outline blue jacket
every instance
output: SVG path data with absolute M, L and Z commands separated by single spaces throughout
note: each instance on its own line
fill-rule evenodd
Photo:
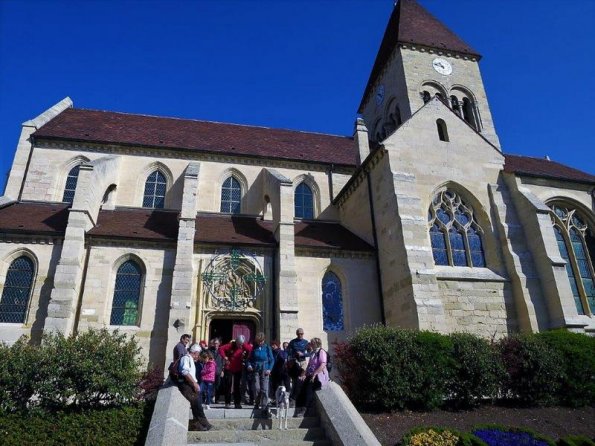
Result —
M 274 361 L 271 347 L 266 344 L 262 344 L 264 345 L 254 346 L 249 358 L 247 365 L 251 366 L 255 371 L 267 370 L 271 370 L 273 365 L 273 361 Z
M 307 353 L 306 349 L 308 345 L 309 341 L 305 339 L 294 338 L 296 339 L 291 340 L 288 346 L 288 359 L 302 359 L 306 357 L 311 356 Z M 295 353 L 299 351 L 305 355 L 299 358 Z

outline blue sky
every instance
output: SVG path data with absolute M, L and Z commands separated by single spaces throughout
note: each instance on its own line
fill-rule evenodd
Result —
M 393 5 L 392 0 L 270 0 L 120 1 L 0 0 L 0 190 L 11 163 L 22 123 L 69 95 L 76 107 L 229 122 L 351 135 L 356 112 Z M 504 152 L 549 158 L 595 174 L 595 91 L 592 80 L 595 75 L 595 1 L 589 0 L 500 0 L 419 0 L 428 9 L 484 56 L 480 65 L 495 122 Z

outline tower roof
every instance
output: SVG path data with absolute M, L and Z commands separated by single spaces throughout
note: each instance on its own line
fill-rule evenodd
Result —
M 400 0 L 394 8 L 390 18 L 358 111 L 361 112 L 365 101 L 385 65 L 398 44 L 414 44 L 474 57 L 480 59 L 481 55 L 414 0 Z

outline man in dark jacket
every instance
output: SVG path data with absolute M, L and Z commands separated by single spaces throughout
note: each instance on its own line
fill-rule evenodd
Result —
M 305 369 L 305 361 L 308 355 L 307 348 L 309 344 L 308 340 L 304 338 L 304 332 L 303 328 L 298 328 L 296 331 L 296 338 L 290 341 L 288 348 L 288 369 L 292 382 L 292 387 L 290 396 L 292 400 L 295 400 L 300 391 L 302 382 L 298 378 L 303 370 Z
M 187 347 L 189 344 L 191 339 L 191 335 L 189 334 L 183 334 L 180 339 L 180 342 L 174 347 L 173 354 L 173 360 L 175 361 L 187 354 Z

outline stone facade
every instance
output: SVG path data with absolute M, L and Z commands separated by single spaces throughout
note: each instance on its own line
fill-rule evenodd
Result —
M 595 254 L 594 176 L 549 161 L 512 157 L 502 153 L 480 74 L 478 55 L 397 42 L 366 89 L 352 138 L 211 123 L 204 135 L 189 128 L 197 122 L 156 118 L 145 129 L 149 134 L 186 135 L 177 143 L 151 144 L 136 136 L 144 117 L 75 110 L 68 98 L 24 125 L 4 195 L 0 200 L 0 314 L 15 299 L 10 319 L 0 323 L 0 341 L 13 342 L 24 334 L 38 341 L 45 330 L 69 333 L 106 326 L 137 336 L 149 363 L 164 365 L 181 333 L 191 332 L 198 340 L 218 334 L 228 338 L 244 330 L 265 332 L 269 339 L 291 340 L 297 327 L 303 327 L 308 337 L 318 336 L 330 347 L 364 325 L 376 323 L 442 332 L 467 331 L 492 339 L 516 332 L 534 332 L 560 327 L 595 334 L 595 297 L 588 296 Z M 581 217 L 585 258 L 563 256 L 552 222 L 554 206 L 566 207 Z M 141 283 L 125 324 L 112 324 L 116 296 L 128 296 L 117 278 L 126 261 L 138 266 Z M 34 269 L 25 310 L 8 280 L 13 262 L 22 255 L 31 260 Z M 442 222 L 460 231 L 448 232 L 443 251 L 430 229 L 453 212 L 439 214 L 446 200 L 455 200 L 469 212 L 464 221 Z M 162 210 L 142 207 L 150 175 L 157 171 L 164 186 Z M 223 183 L 232 176 L 238 187 L 238 213 L 221 213 L 222 201 L 233 199 L 223 192 Z M 311 214 L 305 217 L 294 214 L 304 198 L 295 194 L 301 183 L 311 192 Z M 242 132 L 251 134 L 221 150 L 202 148 L 201 143 L 221 136 L 220 145 Z M 72 203 L 61 204 L 71 170 L 79 166 Z M 453 71 L 437 72 L 436 59 L 445 60 Z M 102 119 L 123 123 L 113 135 Z M 481 243 L 481 257 L 470 242 L 476 233 Z M 332 294 L 322 289 L 332 272 Z M 274 150 L 264 157 L 262 147 Z

